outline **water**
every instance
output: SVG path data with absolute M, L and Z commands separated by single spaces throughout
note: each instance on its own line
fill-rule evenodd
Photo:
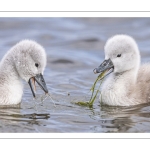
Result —
M 150 18 L 0 18 L 0 60 L 6 52 L 12 46 L 22 39 L 30 39 L 35 40 L 41 44 L 46 49 L 47 57 L 47 65 L 44 74 L 45 80 L 53 101 L 49 97 L 42 103 L 36 105 L 32 97 L 32 93 L 28 84 L 24 82 L 24 93 L 21 105 L 17 107 L 14 106 L 5 108 L 1 107 L 0 110 L 0 132 L 5 132 L 9 133 L 11 132 L 32 133 L 36 132 L 47 133 L 55 132 L 64 133 L 73 133 L 78 132 L 82 133 L 109 132 L 150 132 L 150 104 L 142 105 L 131 107 L 115 107 L 101 106 L 97 97 L 93 107 L 91 108 L 75 105 L 74 102 L 81 101 L 87 101 L 90 99 L 90 95 L 89 91 L 97 76 L 93 73 L 93 69 L 101 63 L 104 57 L 103 48 L 106 41 L 110 36 L 121 33 L 130 35 L 134 37 L 138 44 L 141 52 L 142 62 L 150 61 L 150 27 L 149 29 L 150 22 Z M 38 94 L 42 96 L 43 92 L 38 88 Z

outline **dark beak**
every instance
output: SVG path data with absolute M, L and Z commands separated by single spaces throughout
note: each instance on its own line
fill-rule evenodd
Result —
M 32 77 L 30 78 L 28 83 L 29 83 L 33 96 L 35 97 L 36 89 L 35 84 L 35 80 L 46 94 L 47 92 L 48 94 L 48 90 L 44 79 L 42 74 L 38 74 L 34 77 Z
M 106 73 L 105 76 L 106 76 L 111 73 L 113 72 L 114 68 L 114 66 L 111 60 L 112 59 L 107 59 L 109 60 L 104 60 L 102 64 L 97 68 L 96 68 L 92 71 L 96 74 L 97 73 L 101 73 L 105 72 Z

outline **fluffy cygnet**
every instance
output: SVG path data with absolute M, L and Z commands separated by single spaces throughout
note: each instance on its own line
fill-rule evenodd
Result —
M 94 69 L 94 73 L 101 73 L 105 71 L 105 75 L 106 77 L 109 73 L 110 74 L 104 81 L 101 90 L 100 101 L 101 99 L 102 104 L 105 104 L 115 106 L 127 106 L 136 105 L 144 103 L 150 102 L 150 64 L 146 64 L 140 65 L 140 55 L 138 47 L 135 41 L 132 37 L 125 35 L 116 35 L 108 39 L 104 48 L 105 54 L 105 59 L 104 61 L 98 68 Z
M 34 97 L 35 97 L 35 80 L 39 85 L 45 92 L 46 93 L 48 93 L 47 87 L 42 74 L 46 65 L 46 54 L 44 48 L 37 43 L 33 41 L 29 40 L 23 40 L 14 46 L 7 52 L 3 58 L 0 63 L 0 105 L 12 105 L 19 104 L 21 101 L 22 96 L 23 92 L 23 88 L 22 79 L 29 83 L 30 86 Z

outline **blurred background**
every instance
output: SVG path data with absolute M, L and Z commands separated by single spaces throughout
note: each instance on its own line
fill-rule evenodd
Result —
M 77 101 L 89 101 L 91 93 L 89 91 L 97 76 L 93 73 L 93 69 L 99 65 L 103 61 L 104 57 L 103 49 L 107 39 L 116 34 L 127 34 L 133 37 L 137 41 L 141 54 L 142 62 L 146 62 L 150 61 L 150 18 L 81 18 L 35 18 L 0 18 L 0 60 L 10 48 L 18 42 L 24 39 L 28 39 L 35 40 L 45 48 L 47 55 L 47 65 L 44 73 L 44 77 L 47 83 L 48 88 L 53 99 L 53 101 L 49 98 L 46 99 L 43 104 L 37 104 L 35 108 L 30 89 L 27 83 L 24 82 L 25 87 L 21 105 L 21 108 L 0 108 L 0 132 L 65 132 L 63 133 L 72 132 L 70 133 L 79 132 L 91 132 L 89 133 L 98 132 L 150 132 L 149 125 L 150 127 L 150 112 L 149 114 L 150 107 L 148 104 L 143 106 L 143 105 L 131 107 L 115 107 L 101 106 L 97 97 L 92 108 L 84 107 L 73 104 Z

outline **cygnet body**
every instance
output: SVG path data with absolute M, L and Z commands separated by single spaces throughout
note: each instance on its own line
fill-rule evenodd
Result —
M 106 77 L 109 73 L 110 75 L 106 78 L 105 78 L 102 85 L 100 99 L 102 103 L 103 104 L 115 106 L 130 106 L 150 102 L 150 64 L 146 64 L 140 65 L 140 53 L 137 45 L 134 39 L 131 37 L 127 35 L 116 35 L 112 37 L 106 42 L 104 49 L 105 53 L 105 59 L 104 61 L 98 68 L 94 69 L 94 73 L 100 73 L 105 71 L 105 75 Z
M 3 58 L 0 63 L 0 105 L 15 105 L 20 103 L 22 98 L 23 92 L 23 88 L 22 79 L 29 83 L 30 86 L 34 97 L 35 97 L 35 80 L 45 92 L 46 93 L 48 93 L 47 87 L 42 74 L 46 65 L 46 54 L 44 49 L 42 46 L 35 42 L 30 40 L 24 40 L 20 42 L 19 42 L 8 51 Z

